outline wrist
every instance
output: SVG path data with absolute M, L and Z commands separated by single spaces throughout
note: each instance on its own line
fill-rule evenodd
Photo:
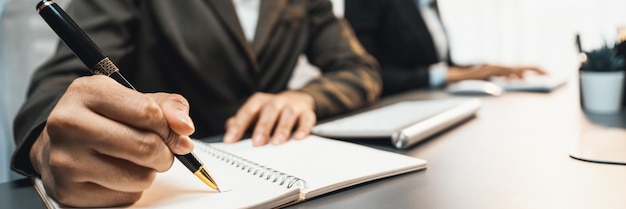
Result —
M 34 170 L 37 174 L 41 174 L 41 166 L 43 157 L 43 151 L 45 146 L 47 146 L 49 139 L 47 134 L 46 133 L 46 128 L 44 128 L 38 137 L 33 144 L 30 150 L 29 154 L 29 158 L 32 166 Z
M 291 90 L 281 93 L 291 97 L 292 97 L 297 101 L 307 104 L 311 109 L 312 111 L 315 107 L 315 102 L 314 97 L 310 94 L 306 92 L 302 91 L 295 90 Z
M 460 81 L 465 79 L 463 75 L 463 70 L 457 67 L 448 67 L 448 72 L 446 76 L 446 82 L 448 83 L 452 83 Z

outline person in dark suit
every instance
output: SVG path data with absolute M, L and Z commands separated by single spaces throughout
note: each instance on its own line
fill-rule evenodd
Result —
M 345 17 L 351 25 L 360 41 L 367 51 L 377 59 L 381 67 L 381 75 L 383 82 L 383 96 L 397 93 L 416 88 L 441 87 L 448 83 L 469 79 L 487 79 L 492 76 L 522 76 L 524 71 L 533 71 L 544 75 L 544 71 L 535 67 L 511 67 L 492 65 L 484 65 L 462 66 L 454 63 L 450 56 L 450 52 L 445 27 L 441 23 L 436 0 L 345 0 Z
M 82 0 L 73 2 L 66 11 L 104 51 L 139 92 L 129 89 L 102 75 L 92 75 L 62 42 L 53 57 L 34 73 L 26 100 L 14 121 L 16 148 L 11 168 L 26 175 L 40 175 L 48 194 L 63 204 L 80 207 L 99 207 L 130 204 L 137 200 L 155 177 L 155 172 L 167 171 L 173 162 L 173 154 L 187 154 L 194 148 L 189 137 L 201 138 L 225 133 L 224 141 L 230 143 L 238 141 L 248 129 L 254 144 L 258 147 L 269 142 L 279 144 L 291 138 L 302 139 L 308 135 L 317 119 L 344 113 L 374 102 L 379 97 L 381 86 L 377 62 L 363 49 L 347 24 L 333 16 L 331 3 L 327 0 L 278 0 L 256 1 L 234 0 L 176 1 L 128 0 Z M 300 89 L 287 90 L 286 86 L 299 55 L 305 53 L 310 62 L 322 68 L 323 74 Z

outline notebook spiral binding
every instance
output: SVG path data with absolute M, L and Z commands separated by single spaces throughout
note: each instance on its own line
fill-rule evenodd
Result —
M 229 153 L 221 150 L 210 145 L 206 143 L 199 143 L 198 149 L 223 162 L 234 166 L 253 175 L 278 184 L 282 186 L 284 185 L 288 188 L 292 188 L 294 186 L 298 186 L 303 189 L 307 188 L 306 182 L 302 179 L 296 177 L 276 170 L 259 164 L 238 156 Z

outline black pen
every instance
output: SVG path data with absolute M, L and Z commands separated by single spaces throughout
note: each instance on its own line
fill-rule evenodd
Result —
M 575 37 L 577 49 L 579 53 L 583 53 L 581 42 L 581 39 L 580 34 L 577 33 Z
M 584 52 L 582 48 L 581 37 L 579 33 L 576 33 L 575 39 L 575 43 L 578 51 L 578 56 L 579 62 L 583 63 L 584 62 L 587 60 L 586 54 Z
M 131 89 L 136 90 L 122 75 L 114 64 L 101 50 L 60 7 L 54 2 L 50 0 L 45 0 L 38 3 L 36 7 L 37 11 L 53 30 L 84 64 L 90 69 L 93 74 L 99 74 L 109 76 L 121 84 Z M 177 159 L 191 171 L 201 180 L 210 187 L 221 193 L 215 181 L 201 163 L 192 152 L 185 155 L 175 155 Z

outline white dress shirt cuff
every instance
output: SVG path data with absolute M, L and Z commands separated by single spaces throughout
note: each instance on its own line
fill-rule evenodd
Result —
M 429 83 L 430 87 L 434 88 L 438 88 L 442 87 L 445 83 L 447 75 L 448 69 L 447 63 L 443 62 L 439 62 L 429 66 Z

